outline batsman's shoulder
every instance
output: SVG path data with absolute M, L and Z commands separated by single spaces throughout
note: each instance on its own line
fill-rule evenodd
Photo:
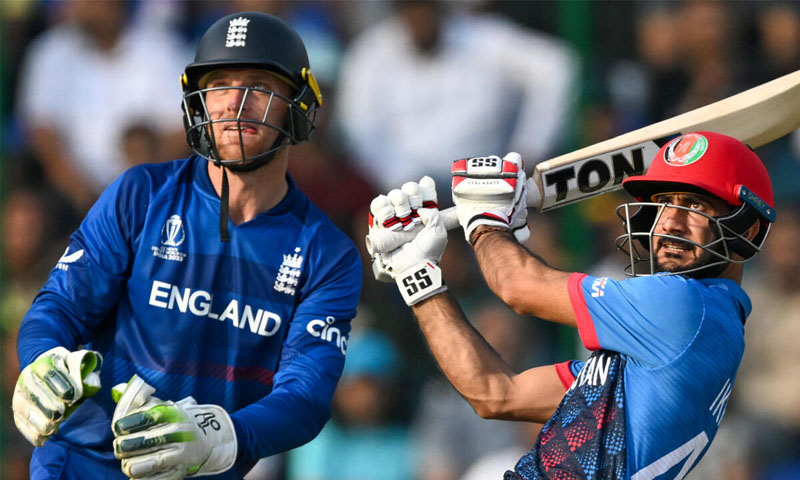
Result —
M 691 279 L 678 275 L 661 275 L 657 274 L 617 280 L 607 279 L 600 287 L 616 289 L 624 296 L 632 298 L 640 298 L 651 303 L 658 303 L 662 300 L 669 302 L 684 301 L 697 296 L 698 292 Z M 597 288 L 598 279 L 592 284 L 593 288 Z

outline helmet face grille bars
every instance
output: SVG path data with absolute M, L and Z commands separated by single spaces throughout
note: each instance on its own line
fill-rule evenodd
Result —
M 292 99 L 271 91 L 250 87 L 220 87 L 202 89 L 184 94 L 183 102 L 184 114 L 185 127 L 189 144 L 197 154 L 216 163 L 229 164 L 252 160 L 268 155 L 290 144 L 297 144 L 307 140 L 314 128 L 317 109 L 316 104 L 312 110 L 305 111 Z M 217 90 L 242 90 L 240 106 L 234 115 L 211 120 L 205 101 L 206 93 Z M 215 128 L 219 131 L 226 124 L 236 123 L 240 138 L 241 155 L 238 159 L 221 160 L 218 154 L 214 137 L 211 133 Z M 248 154 L 244 152 L 244 141 L 242 137 L 242 128 L 248 125 L 255 126 L 259 125 L 276 130 L 279 134 L 275 143 L 265 151 Z M 268 98 L 265 111 L 256 118 L 243 113 L 245 104 L 253 95 L 261 95 Z M 282 124 L 269 122 L 270 114 L 274 109 L 283 109 L 289 112 Z M 297 131 L 309 132 L 305 138 L 298 137 Z
M 194 153 L 216 163 L 228 164 L 251 160 L 270 158 L 273 153 L 288 145 L 305 142 L 309 139 L 315 127 L 317 109 L 321 105 L 322 99 L 317 82 L 310 70 L 306 49 L 298 34 L 284 21 L 274 16 L 258 12 L 240 12 L 221 18 L 210 27 L 199 41 L 194 61 L 187 66 L 181 80 L 184 93 L 182 107 L 187 140 Z M 243 90 L 242 99 L 238 114 L 230 118 L 211 120 L 205 101 L 206 94 L 213 89 L 201 88 L 200 81 L 209 72 L 225 68 L 254 68 L 269 71 L 285 81 L 292 87 L 292 99 L 270 91 L 249 87 L 229 87 Z M 241 158 L 225 160 L 219 158 L 211 128 L 218 122 L 236 122 L 239 127 L 247 123 L 265 126 L 280 132 L 274 144 L 261 152 L 245 154 L 240 131 Z M 261 119 L 250 118 L 242 114 L 244 103 L 247 98 L 258 94 L 269 95 L 268 106 Z M 267 122 L 270 112 L 278 108 L 286 110 L 285 121 L 281 126 Z

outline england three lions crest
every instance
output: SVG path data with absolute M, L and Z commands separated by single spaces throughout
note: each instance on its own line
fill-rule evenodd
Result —
M 299 254 L 301 250 L 300 247 L 296 247 L 293 254 L 283 254 L 283 261 L 281 265 L 274 284 L 274 289 L 279 292 L 294 296 L 296 292 L 296 288 L 298 284 L 302 269 L 303 256 Z

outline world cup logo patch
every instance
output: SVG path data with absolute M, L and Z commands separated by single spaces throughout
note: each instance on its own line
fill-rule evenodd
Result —
M 180 216 L 176 214 L 171 216 L 167 219 L 162 227 L 159 240 L 160 245 L 151 247 L 154 256 L 166 260 L 182 262 L 186 258 L 187 254 L 180 251 L 179 246 L 185 242 L 186 234 L 183 222 Z
M 172 215 L 165 223 L 162 228 L 161 235 L 161 243 L 167 246 L 176 247 L 182 244 L 185 239 L 185 232 L 183 226 L 182 220 L 179 215 Z

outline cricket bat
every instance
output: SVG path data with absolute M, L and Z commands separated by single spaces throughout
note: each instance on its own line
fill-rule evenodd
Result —
M 678 135 L 698 131 L 711 131 L 731 136 L 755 148 L 759 147 L 783 136 L 800 127 L 800 74 L 799 70 L 719 101 L 613 138 L 539 163 L 527 182 L 528 194 L 526 200 L 527 205 L 542 212 L 554 209 L 604 193 L 620 189 L 623 179 L 645 173 L 662 145 Z M 388 252 L 413 238 L 415 233 L 378 230 L 367 237 L 367 247 L 370 253 Z M 459 227 L 455 207 L 440 212 L 447 230 Z

